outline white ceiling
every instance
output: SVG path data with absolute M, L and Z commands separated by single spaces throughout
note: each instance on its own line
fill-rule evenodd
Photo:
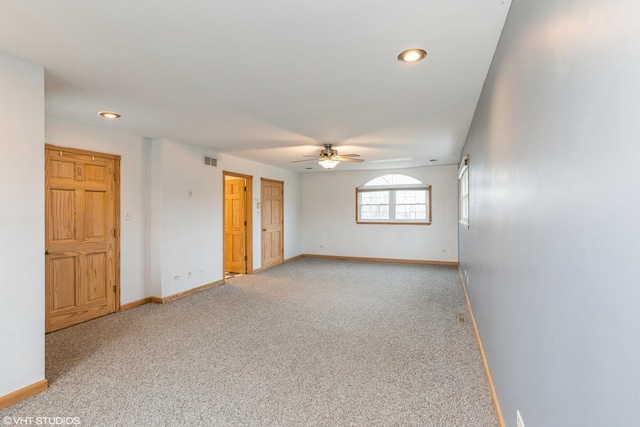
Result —
M 0 51 L 45 67 L 46 114 L 148 137 L 162 137 L 301 172 L 322 170 L 316 162 L 290 163 L 303 155 L 316 154 L 324 143 L 334 143 L 341 154 L 358 153 L 366 160 L 363 164 L 341 163 L 335 170 L 378 169 L 457 163 L 511 0 L 406 0 L 402 1 L 346 0 L 301 1 L 289 0 L 185 0 L 181 1 L 137 0 L 86 1 L 2 0 L 0 4 Z M 429 56 L 420 63 L 408 64 L 397 61 L 398 52 L 415 46 L 427 50 Z M 101 110 L 113 110 L 124 116 L 115 122 L 96 116 Z

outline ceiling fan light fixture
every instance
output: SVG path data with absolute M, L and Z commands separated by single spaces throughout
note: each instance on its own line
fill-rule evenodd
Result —
M 121 115 L 117 113 L 109 111 L 102 111 L 97 114 L 100 115 L 100 116 L 108 119 L 117 119 L 121 117 Z
M 417 48 L 412 48 L 414 49 L 409 49 L 402 52 L 398 55 L 398 60 L 402 62 L 417 62 L 425 58 L 427 54 L 425 50 Z
M 339 162 L 338 160 L 324 159 L 318 162 L 323 168 L 327 169 L 331 169 L 337 166 Z

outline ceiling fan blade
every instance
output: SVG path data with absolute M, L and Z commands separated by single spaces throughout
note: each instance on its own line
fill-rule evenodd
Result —
M 338 156 L 336 156 L 332 159 L 337 160 L 343 162 L 355 162 L 359 163 L 364 162 L 364 159 L 359 159 L 348 157 Z
M 360 163 L 365 160 L 357 158 L 361 156 L 358 154 L 349 154 L 339 155 L 336 149 L 334 149 L 332 144 L 324 144 L 324 149 L 320 151 L 319 155 L 304 155 L 301 157 L 306 157 L 310 159 L 306 159 L 293 161 L 290 163 L 295 163 L 309 161 L 319 161 L 328 160 Z
M 318 158 L 314 156 L 316 158 L 311 159 L 307 159 L 301 160 L 291 161 L 291 163 L 301 162 L 314 161 L 319 161 L 319 159 Z

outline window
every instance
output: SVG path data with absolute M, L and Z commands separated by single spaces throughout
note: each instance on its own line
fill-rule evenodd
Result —
M 458 174 L 459 184 L 459 222 L 467 228 L 469 228 L 469 158 L 468 154 L 461 163 Z
M 427 225 L 431 223 L 431 187 L 425 185 L 419 181 L 406 175 L 390 174 L 373 179 L 360 187 L 356 188 L 356 199 L 357 205 L 356 222 L 360 224 L 366 223 L 383 224 L 391 223 L 396 224 L 418 224 Z

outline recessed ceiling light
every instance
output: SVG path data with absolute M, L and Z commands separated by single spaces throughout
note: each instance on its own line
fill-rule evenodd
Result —
M 121 115 L 117 113 L 108 111 L 102 111 L 98 113 L 101 116 L 105 118 L 112 119 L 117 119 L 121 117 Z
M 307 170 L 311 170 L 314 168 L 309 167 L 304 168 Z
M 423 59 L 427 54 L 426 50 L 415 48 L 413 49 L 409 49 L 402 52 L 398 55 L 398 60 L 404 62 L 417 62 Z

